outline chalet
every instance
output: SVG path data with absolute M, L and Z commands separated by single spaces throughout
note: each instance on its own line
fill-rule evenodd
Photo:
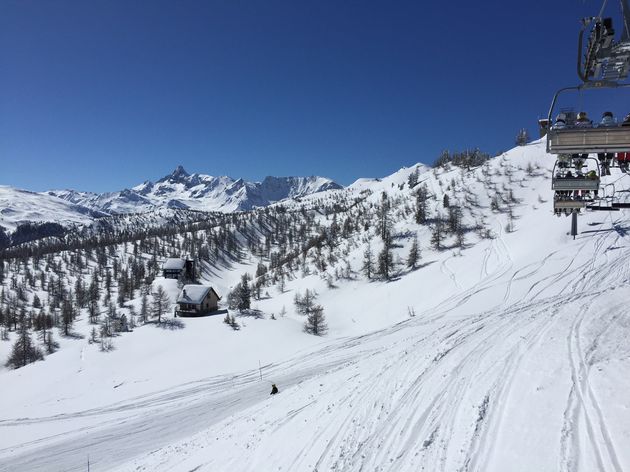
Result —
M 195 280 L 195 260 L 176 258 L 168 258 L 163 264 L 162 269 L 164 278 L 175 279 L 182 277 L 191 281 Z
M 164 278 L 175 279 L 179 278 L 185 269 L 186 261 L 182 259 L 178 258 L 169 258 L 164 262 L 162 267 L 163 273 Z
M 207 313 L 218 309 L 218 301 L 221 299 L 216 292 L 211 286 L 197 285 L 189 285 L 184 286 L 176 301 L 178 306 L 176 313 L 179 316 L 186 316 L 197 315 Z

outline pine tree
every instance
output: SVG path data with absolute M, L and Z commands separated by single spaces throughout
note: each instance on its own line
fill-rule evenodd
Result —
M 248 281 L 249 278 L 247 274 L 243 274 L 241 278 L 240 287 L 238 293 L 238 304 L 237 308 L 240 310 L 246 310 L 250 308 L 251 304 L 251 290 Z
M 413 188 L 417 185 L 419 176 L 419 172 L 418 167 L 415 167 L 413 171 L 410 174 L 408 178 L 408 184 L 409 188 Z
M 47 354 L 51 354 L 55 352 L 56 352 L 59 347 L 59 343 L 56 342 L 53 337 L 53 332 L 49 331 L 47 335 L 45 343 L 46 351 Z
M 392 274 L 393 266 L 393 258 L 390 245 L 386 243 L 378 256 L 378 272 L 381 277 L 387 280 L 390 280 Z
M 32 339 L 25 322 L 21 322 L 18 332 L 18 336 L 12 348 L 11 352 L 5 366 L 15 369 L 22 367 L 26 365 L 43 359 L 43 354 L 41 350 L 33 344 Z
M 159 323 L 161 323 L 161 318 L 167 311 L 170 304 L 170 300 L 167 294 L 164 290 L 162 286 L 160 285 L 155 293 L 153 293 L 152 313 L 153 317 L 157 317 Z
M 381 202 L 378 208 L 377 214 L 378 216 L 378 231 L 384 242 L 389 237 L 391 228 L 391 224 L 389 212 L 390 212 L 391 206 L 388 196 L 386 192 L 382 192 L 381 197 Z
M 99 312 L 98 307 L 98 300 L 90 300 L 88 303 L 88 307 L 89 321 L 92 325 L 98 323 Z
M 462 213 L 461 209 L 457 206 L 452 206 L 448 208 L 448 225 L 449 231 L 456 235 L 458 229 L 460 229 L 462 225 Z
M 363 272 L 368 279 L 371 279 L 374 273 L 374 267 L 373 256 L 370 243 L 369 242 L 363 254 L 363 261 L 362 268 Z
M 149 303 L 147 294 L 144 290 L 141 299 L 141 303 L 139 317 L 142 324 L 146 323 L 149 313 Z
M 431 243 L 436 250 L 441 250 L 444 237 L 444 224 L 441 215 L 438 215 L 435 221 L 431 237 Z
M 378 274 L 383 278 L 387 280 L 391 279 L 393 268 L 393 256 L 392 251 L 391 236 L 389 232 L 388 232 L 384 240 L 384 244 L 382 249 L 378 256 L 377 261 Z
M 418 262 L 420 258 L 420 252 L 417 237 L 417 235 L 414 239 L 411 247 L 409 253 L 407 260 L 407 266 L 413 270 L 415 270 Z
M 97 327 L 92 327 L 92 328 L 89 339 L 89 343 L 94 343 L 96 342 L 98 338 L 98 334 L 96 328 Z
M 65 336 L 68 336 L 72 327 L 75 317 L 75 310 L 73 305 L 70 300 L 65 300 L 62 305 L 61 312 L 61 322 L 63 330 Z
M 427 220 L 427 215 L 428 207 L 427 209 L 428 194 L 428 190 L 426 184 L 423 184 L 418 190 L 416 194 L 416 203 L 415 220 L 417 224 L 425 224 Z
M 319 336 L 326 334 L 328 330 L 328 327 L 325 319 L 323 307 L 319 305 L 314 305 L 307 317 L 305 322 L 304 329 L 307 333 Z
M 317 297 L 317 293 L 313 290 L 306 289 L 306 290 L 303 296 L 300 295 L 299 292 L 295 294 L 294 301 L 296 311 L 300 314 L 308 316 L 312 311 L 315 305 L 315 301 Z
M 515 140 L 515 144 L 518 146 L 526 146 L 530 139 L 528 132 L 525 128 L 522 128 L 518 133 Z

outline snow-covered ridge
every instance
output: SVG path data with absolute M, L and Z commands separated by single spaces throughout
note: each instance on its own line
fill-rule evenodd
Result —
M 75 202 L 63 200 L 49 195 L 17 189 L 8 186 L 0 185 L 0 227 L 13 231 L 19 225 L 26 222 L 56 222 L 65 226 L 77 224 L 88 224 L 95 218 L 106 216 L 102 212 Z
M 130 189 L 102 194 L 69 190 L 56 190 L 45 192 L 49 195 L 96 210 L 111 214 L 132 213 L 165 207 L 174 208 L 184 208 L 196 210 L 229 212 L 249 210 L 289 198 L 296 198 L 331 189 L 342 189 L 340 185 L 329 179 L 315 176 L 307 177 L 267 177 L 261 182 L 250 182 L 225 176 L 214 176 L 195 173 L 190 175 L 182 166 L 178 166 L 172 173 L 155 182 L 147 181 Z

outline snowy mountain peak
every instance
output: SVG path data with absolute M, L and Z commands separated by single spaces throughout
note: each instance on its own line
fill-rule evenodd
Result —
M 327 178 L 314 176 L 308 177 L 267 177 L 261 182 L 250 182 L 240 178 L 236 180 L 228 176 L 214 176 L 196 173 L 190 174 L 179 164 L 173 172 L 154 182 L 149 180 L 131 188 L 115 192 L 98 193 L 69 190 L 53 190 L 36 194 L 48 197 L 55 201 L 62 200 L 66 203 L 74 204 L 76 208 L 81 207 L 81 214 L 92 212 L 99 215 L 110 214 L 142 213 L 160 208 L 191 209 L 201 211 L 218 211 L 223 212 L 244 211 L 267 205 L 290 198 L 300 198 L 311 194 L 328 190 L 342 189 L 342 186 Z M 37 221 L 55 221 L 55 214 L 41 216 Z M 11 205 L 7 199 L 5 208 L 0 209 L 7 212 L 11 211 Z M 39 215 L 34 210 L 30 215 Z
M 178 165 L 174 171 L 170 174 L 157 181 L 158 183 L 165 182 L 171 182 L 175 183 L 180 182 L 185 182 L 191 175 L 186 171 L 182 165 Z

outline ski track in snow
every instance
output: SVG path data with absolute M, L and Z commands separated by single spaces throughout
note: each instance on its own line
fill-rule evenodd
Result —
M 567 249 L 556 249 L 518 266 L 499 224 L 495 239 L 488 240 L 472 285 L 457 277 L 456 258 L 443 258 L 439 270 L 458 290 L 453 296 L 405 321 L 375 332 L 331 342 L 309 353 L 263 367 L 265 378 L 274 380 L 282 390 L 279 396 L 262 398 L 258 370 L 211 377 L 105 406 L 43 417 L 0 419 L 0 436 L 25 425 L 46 426 L 51 434 L 9 448 L 0 446 L 0 472 L 55 470 L 84 471 L 89 453 L 92 471 L 121 470 L 154 471 L 278 470 L 291 471 L 419 471 L 462 472 L 502 470 L 511 462 L 503 446 L 510 434 L 524 384 L 532 390 L 524 394 L 542 396 L 555 387 L 560 410 L 549 421 L 546 470 L 622 472 L 630 467 L 630 457 L 614 433 L 590 375 L 598 347 L 611 325 L 627 311 L 625 302 L 602 308 L 597 306 L 603 295 L 629 279 L 630 248 L 622 247 L 623 235 L 605 229 L 619 224 L 610 215 Z M 596 330 L 584 328 L 599 316 L 608 321 Z M 550 361 L 549 376 L 529 380 Z M 499 294 L 485 304 L 478 304 L 493 290 Z M 514 454 L 532 453 L 524 446 Z M 560 354 L 549 361 L 545 356 L 550 352 Z
M 512 382 L 522 361 L 557 323 L 558 312 L 566 301 L 561 297 L 540 297 L 547 289 L 561 282 L 585 289 L 599 275 L 595 256 L 571 272 L 557 272 L 533 284 L 526 299 L 508 305 L 511 284 L 537 274 L 553 254 L 513 272 L 509 250 L 500 237 L 491 242 L 482 271 L 488 275 L 472 287 L 415 318 L 379 332 L 347 340 L 340 346 L 327 346 L 315 354 L 266 367 L 266 375 L 274 377 L 284 390 L 300 388 L 300 383 L 340 376 L 350 388 L 340 389 L 334 404 L 323 405 L 316 397 L 264 427 L 271 434 L 289 426 L 315 411 L 318 418 L 327 410 L 329 416 L 339 415 L 341 420 L 320 423 L 302 450 L 289 452 L 293 459 L 285 462 L 289 470 L 383 470 L 403 463 L 408 470 L 462 471 L 485 470 L 491 466 L 493 448 L 511 392 Z M 40 418 L 19 418 L 0 421 L 0 428 L 19 424 L 61 422 L 78 418 L 101 418 L 89 426 L 22 445 L 18 450 L 0 449 L 1 470 L 49 470 L 50 462 L 65 464 L 61 470 L 84 470 L 86 454 L 98 446 L 97 452 L 90 453 L 93 470 L 106 470 L 134 456 L 137 450 L 155 449 L 224 421 L 237 421 L 259 398 L 258 374 L 254 370 L 239 375 L 205 379 L 176 389 L 137 398 L 103 408 Z M 589 366 L 580 341 L 580 327 L 590 306 L 586 296 L 580 298 L 581 307 L 566 337 L 572 385 L 567 402 L 561 449 L 562 470 L 580 470 L 586 447 L 594 452 L 596 470 L 623 471 L 596 397 L 588 381 Z M 468 318 L 447 319 L 449 311 L 499 283 L 508 284 L 501 305 Z M 604 234 L 594 237 L 595 252 L 602 257 L 610 234 Z M 374 366 L 367 375 L 358 368 L 362 361 Z M 241 470 L 254 470 L 256 461 L 246 461 Z M 212 461 L 198 470 L 216 470 Z M 574 256 L 565 268 L 576 265 Z

